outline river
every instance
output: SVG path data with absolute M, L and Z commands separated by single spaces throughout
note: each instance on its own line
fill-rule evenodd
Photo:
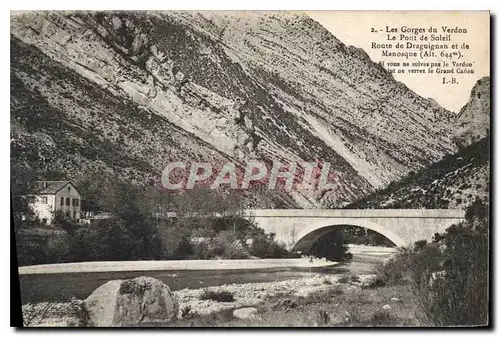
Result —
M 247 270 L 243 269 L 235 270 L 205 270 L 127 271 L 68 273 L 34 274 L 20 275 L 21 299 L 23 304 L 30 302 L 34 303 L 44 301 L 65 301 L 72 298 L 83 299 L 90 295 L 96 288 L 110 280 L 117 279 L 127 279 L 139 276 L 148 276 L 156 278 L 166 283 L 173 291 L 189 288 L 193 289 L 224 284 L 265 282 L 282 281 L 290 279 L 298 279 L 310 277 L 320 274 L 344 274 L 351 273 L 360 275 L 373 274 L 376 266 L 392 255 L 394 251 L 383 247 L 357 247 L 351 246 L 350 251 L 353 255 L 353 259 L 347 262 L 327 267 L 314 267 L 314 263 L 308 268 L 272 268 Z

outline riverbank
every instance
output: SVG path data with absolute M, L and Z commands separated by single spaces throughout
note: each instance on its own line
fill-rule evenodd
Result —
M 305 268 L 328 267 L 336 265 L 338 262 L 333 262 L 322 259 L 314 259 L 312 263 L 308 258 L 297 258 L 293 259 L 256 259 L 234 260 L 183 260 L 161 261 L 110 261 L 88 262 L 69 263 L 23 266 L 18 269 L 20 275 L 41 274 L 54 274 L 108 272 L 158 271 L 191 270 L 211 270 L 215 271 L 224 270 L 237 270 L 287 268 Z
M 150 261 L 108 261 L 86 262 L 51 264 L 35 265 L 18 267 L 19 275 L 44 274 L 90 273 L 97 272 L 123 272 L 146 271 L 198 270 L 232 270 L 255 269 L 288 268 L 302 268 L 331 267 L 339 263 L 314 258 L 312 262 L 306 257 L 301 258 L 279 259 L 255 259 L 233 260 L 164 260 L 160 261 L 156 260 Z M 351 253 L 357 255 L 380 257 L 386 258 L 393 254 L 396 250 L 395 248 L 372 246 L 354 245 L 348 245 Z

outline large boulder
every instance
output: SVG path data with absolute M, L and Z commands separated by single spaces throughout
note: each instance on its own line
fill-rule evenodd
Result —
M 102 327 L 110 327 L 133 326 L 148 322 L 166 322 L 176 319 L 178 314 L 178 302 L 168 286 L 162 282 L 154 278 L 141 276 L 130 280 L 116 280 L 110 281 L 96 289 L 84 302 L 89 318 L 89 322 L 91 326 Z

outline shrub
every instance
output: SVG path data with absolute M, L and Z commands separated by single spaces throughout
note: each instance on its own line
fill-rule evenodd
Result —
M 121 222 L 114 219 L 108 219 L 95 226 L 82 227 L 76 230 L 73 237 L 74 243 L 71 247 L 71 255 L 77 261 L 83 261 L 128 260 L 132 258 L 131 253 L 134 241 L 129 231 L 125 228 Z
M 312 292 L 305 297 L 298 297 L 297 299 L 302 305 L 322 303 L 328 303 L 338 296 L 344 293 L 342 289 L 338 285 L 330 288 Z
M 346 311 L 346 322 L 351 326 L 362 326 L 365 324 L 364 323 L 362 319 L 362 311 L 360 307 L 356 306 L 352 308 L 351 307 L 350 312 Z
M 351 282 L 350 281 L 350 276 L 348 275 L 344 275 L 338 279 L 338 282 L 343 284 Z
M 323 279 L 322 283 L 326 285 L 331 285 L 332 283 L 332 281 L 331 280 L 327 278 L 323 278 Z
M 321 237 L 314 242 L 309 252 L 313 256 L 321 258 L 325 258 L 331 261 L 339 261 L 353 258 L 352 257 L 352 253 L 348 253 L 348 247 L 344 241 L 344 232 L 340 231 L 333 231 Z
M 379 276 L 377 276 L 373 279 L 371 280 L 366 284 L 361 286 L 364 288 L 374 289 L 375 288 L 382 287 L 386 286 L 386 282 Z
M 400 250 L 397 255 L 387 261 L 381 266 L 377 268 L 376 279 L 379 285 L 400 285 L 415 282 L 420 283 L 423 274 L 430 275 L 431 271 L 438 270 L 443 260 L 439 247 L 434 243 L 429 245 L 424 241 L 419 241 L 414 246 L 413 250 L 407 249 Z
M 220 302 L 233 302 L 235 301 L 233 293 L 228 291 L 212 291 L 206 290 L 200 295 L 200 300 L 212 300 Z
M 329 314 L 325 311 L 323 310 L 319 310 L 317 314 L 318 319 L 317 320 L 316 325 L 319 326 L 324 326 L 330 323 L 330 318 Z
M 356 275 L 352 274 L 348 274 L 344 275 L 338 279 L 338 282 L 341 283 L 345 284 L 346 283 L 356 282 L 360 282 L 360 277 Z
M 69 232 L 73 231 L 77 226 L 77 224 L 60 210 L 59 210 L 55 212 L 53 222 L 52 222 L 55 227 L 58 227 L 64 229 Z
M 177 259 L 185 258 L 185 254 L 189 253 L 193 253 L 188 247 L 190 243 L 187 234 L 182 230 L 173 226 L 169 226 L 159 229 L 159 239 L 160 239 L 163 252 L 162 251 L 163 258 L 168 259 L 172 259 L 179 258 Z
M 281 245 L 274 241 L 274 236 L 272 235 L 269 236 L 265 235 L 259 235 L 252 238 L 252 244 L 250 248 L 250 253 L 256 257 L 265 258 L 285 258 L 289 256 L 289 253 L 283 245 Z
M 70 239 L 66 235 L 61 237 L 55 237 L 50 240 L 45 247 L 45 253 L 46 259 L 52 263 L 60 263 L 67 262 L 71 260 L 70 251 L 71 247 L 71 243 Z
M 193 244 L 192 243 L 193 257 L 195 259 L 210 259 L 214 257 L 209 245 L 207 242 L 201 242 Z
M 337 287 L 334 287 L 328 291 L 328 294 L 331 295 L 340 295 L 344 294 L 344 292 L 340 286 L 335 286 Z
M 430 273 L 415 273 L 415 291 L 426 314 L 435 324 L 444 326 L 459 325 L 482 325 L 487 324 L 488 318 L 488 260 L 489 256 L 488 235 L 486 222 L 475 227 L 471 224 L 452 226 L 447 230 L 443 242 L 445 248 L 443 252 L 444 262 L 439 269 L 431 269 L 431 271 L 442 271 L 446 274 L 432 287 L 429 281 Z
M 48 262 L 46 250 L 44 249 L 43 245 L 37 242 L 32 241 L 28 239 L 21 239 L 17 239 L 16 249 L 17 257 L 19 266 L 39 264 Z
M 188 306 L 182 308 L 181 311 L 181 317 L 184 319 L 189 319 L 194 318 L 199 316 L 198 312 L 193 310 L 192 310 L 191 306 L 188 305 Z
M 211 251 L 214 256 L 219 256 L 230 259 L 237 259 L 246 258 L 248 254 L 237 237 L 236 233 L 232 231 L 220 231 L 212 241 L 212 249 Z
M 466 212 L 466 222 L 449 227 L 444 234 L 436 234 L 432 243 L 421 242 L 415 244 L 413 250 L 403 250 L 396 256 L 378 269 L 376 282 L 389 285 L 405 283 L 410 283 L 413 292 L 416 296 L 419 306 L 431 322 L 438 326 L 475 325 L 483 325 L 488 323 L 488 269 L 489 257 L 487 208 L 477 199 Z M 440 272 L 440 277 L 435 277 L 435 272 Z
M 390 314 L 388 311 L 384 310 L 385 311 L 378 311 L 374 313 L 366 323 L 366 325 L 371 326 L 394 326 L 398 324 L 398 319 Z

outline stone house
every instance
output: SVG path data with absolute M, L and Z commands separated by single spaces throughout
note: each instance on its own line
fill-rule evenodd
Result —
M 48 224 L 52 223 L 53 218 L 57 211 L 62 211 L 68 218 L 79 221 L 81 217 L 81 195 L 74 185 L 69 181 L 37 181 L 34 192 L 34 193 L 28 196 L 32 198 L 30 206 L 34 212 L 41 220 L 46 219 Z

